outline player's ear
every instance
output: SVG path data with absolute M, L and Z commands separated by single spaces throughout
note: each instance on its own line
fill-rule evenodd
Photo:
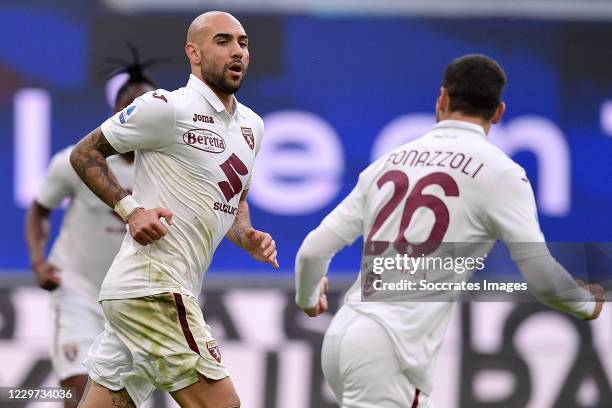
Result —
M 449 104 L 450 100 L 448 93 L 448 91 L 444 86 L 440 87 L 440 91 L 438 97 L 436 101 L 436 112 L 446 112 L 448 109 Z
M 499 123 L 501 120 L 505 111 L 506 106 L 504 102 L 501 102 L 496 110 L 496 111 L 492 119 L 492 123 L 495 124 Z
M 185 46 L 185 51 L 188 58 L 191 63 L 196 64 L 200 64 L 201 62 L 201 56 L 198 48 L 195 43 L 191 42 L 187 42 Z

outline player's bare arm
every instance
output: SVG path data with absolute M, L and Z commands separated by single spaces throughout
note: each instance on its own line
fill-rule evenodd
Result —
M 239 201 L 237 215 L 232 226 L 226 235 L 228 239 L 234 243 L 242 248 L 242 241 L 247 230 L 252 227 L 249 210 L 248 204 L 246 200 L 246 197 L 248 193 L 248 190 L 242 192 L 242 194 Z
M 226 235 L 227 238 L 250 254 L 256 260 L 271 264 L 276 268 L 279 268 L 276 246 L 275 242 L 270 234 L 256 229 L 252 227 L 250 217 L 248 204 L 246 198 L 249 190 L 244 190 L 239 200 L 237 214 L 232 226 Z
M 86 185 L 104 202 L 110 207 L 114 209 L 116 203 L 129 194 L 125 189 L 123 189 L 110 169 L 106 160 L 107 157 L 118 154 L 108 141 L 99 127 L 98 127 L 82 139 L 73 149 L 70 156 L 70 161 L 76 172 Z
M 106 158 L 118 153 L 109 143 L 99 127 L 80 141 L 71 152 L 70 161 L 76 172 L 86 185 L 103 201 L 112 208 L 119 212 L 117 206 L 123 199 L 129 196 L 128 192 L 120 185 L 108 165 Z M 128 223 L 131 236 L 141 245 L 148 245 L 162 238 L 167 232 L 167 228 L 159 221 L 162 216 L 168 224 L 172 225 L 172 212 L 163 208 L 145 209 L 141 207 L 135 207 L 125 215 L 125 219 Z
M 26 227 L 25 235 L 32 269 L 34 272 L 38 285 L 43 289 L 51 291 L 57 288 L 60 283 L 60 278 L 56 273 L 60 268 L 48 262 L 45 258 L 45 248 L 47 244 L 50 229 L 49 220 L 50 210 L 42 206 L 38 202 L 33 201 L 26 214 Z

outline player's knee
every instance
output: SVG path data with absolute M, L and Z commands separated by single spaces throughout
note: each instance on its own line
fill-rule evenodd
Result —
M 241 406 L 241 402 L 237 394 L 234 392 L 232 396 L 225 402 L 224 407 L 225 408 L 240 408 Z
M 241 402 L 238 396 L 236 395 L 234 395 L 234 396 L 229 402 L 226 406 L 226 408 L 240 408 L 241 406 Z
M 107 390 L 111 396 L 112 402 L 112 407 L 131 408 L 137 408 L 128 393 L 126 389 L 122 389 L 117 391 Z

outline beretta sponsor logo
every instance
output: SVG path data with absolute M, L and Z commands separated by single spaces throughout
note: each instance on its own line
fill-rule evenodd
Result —
M 183 134 L 183 141 L 189 146 L 200 150 L 212 153 L 222 153 L 225 149 L 226 144 L 222 137 L 213 131 L 206 129 L 191 129 Z

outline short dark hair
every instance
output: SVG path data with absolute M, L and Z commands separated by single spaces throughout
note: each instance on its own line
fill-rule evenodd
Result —
M 132 56 L 132 62 L 127 62 L 117 58 L 110 58 L 106 59 L 107 63 L 119 64 L 119 66 L 112 67 L 108 69 L 107 78 L 109 79 L 114 76 L 123 73 L 128 73 L 128 80 L 120 87 L 115 98 L 115 105 L 117 105 L 121 99 L 129 90 L 131 86 L 144 84 L 156 88 L 157 86 L 154 80 L 144 73 L 145 68 L 167 60 L 162 58 L 153 59 L 143 62 L 140 61 L 140 57 L 138 49 L 132 44 L 128 42 L 127 44 Z
M 459 111 L 467 115 L 482 117 L 486 120 L 490 120 L 501 102 L 502 95 L 506 82 L 506 74 L 499 64 L 487 56 L 476 54 L 471 54 L 453 60 L 447 67 L 445 71 L 442 86 L 447 89 L 450 99 L 450 111 Z
M 142 71 L 140 66 L 131 66 L 128 72 L 129 76 L 127 80 L 119 89 L 116 96 L 115 101 L 115 106 L 120 102 L 122 97 L 129 91 L 131 86 L 136 85 L 143 85 L 141 84 L 149 85 L 153 88 L 157 88 L 155 82 Z

